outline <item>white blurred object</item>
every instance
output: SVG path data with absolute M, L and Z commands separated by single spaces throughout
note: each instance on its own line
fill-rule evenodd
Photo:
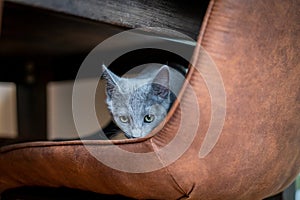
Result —
M 16 99 L 16 85 L 13 83 L 2 83 L 1 81 L 0 86 L 0 138 L 16 138 L 17 136 L 17 126 Z
M 59 82 L 52 82 L 48 84 L 47 91 L 47 113 L 48 123 L 47 121 L 48 131 L 47 136 L 49 140 L 58 139 L 70 139 L 79 137 L 76 130 L 73 118 L 72 109 L 72 99 L 73 81 L 63 81 Z M 106 105 L 104 101 L 105 97 L 104 89 L 104 85 L 100 84 L 96 99 L 100 99 L 96 104 L 97 110 L 101 110 L 101 115 L 102 115 L 100 124 L 103 128 L 110 120 L 110 115 L 107 109 Z M 99 80 L 97 79 L 84 79 L 78 81 L 82 92 L 82 99 L 79 101 L 85 101 L 86 95 L 93 84 Z M 87 136 L 99 130 L 99 127 L 94 127 L 88 118 L 83 124 L 85 125 L 84 129 L 84 135 L 81 134 L 81 136 Z M 81 108 L 83 113 L 86 108 Z

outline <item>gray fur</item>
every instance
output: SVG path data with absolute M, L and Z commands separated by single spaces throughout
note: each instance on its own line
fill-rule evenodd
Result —
M 137 76 L 128 78 L 119 77 L 104 66 L 103 67 L 103 77 L 106 81 L 106 93 L 107 97 L 106 102 L 115 122 L 128 138 L 137 138 L 146 136 L 148 134 L 163 121 L 175 98 L 170 89 L 170 71 L 168 66 L 164 65 L 157 70 L 144 71 L 140 72 Z M 127 119 L 127 122 L 123 122 Z

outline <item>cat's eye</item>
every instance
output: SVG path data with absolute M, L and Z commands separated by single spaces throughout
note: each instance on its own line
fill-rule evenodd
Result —
M 149 114 L 144 117 L 144 122 L 149 123 L 153 122 L 155 117 L 154 116 L 153 114 Z
M 120 116 L 119 118 L 122 123 L 128 123 L 129 122 L 129 118 L 126 116 Z

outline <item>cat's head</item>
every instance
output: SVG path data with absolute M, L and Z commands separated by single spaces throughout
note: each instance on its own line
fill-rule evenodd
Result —
M 106 102 L 115 122 L 128 138 L 134 138 L 143 137 L 150 133 L 151 131 L 163 121 L 172 103 L 170 95 L 171 93 L 169 89 L 169 70 L 168 66 L 164 65 L 157 72 L 146 74 L 132 78 L 124 78 L 116 75 L 104 66 L 103 67 L 103 73 L 102 77 L 106 80 L 106 93 L 107 97 Z

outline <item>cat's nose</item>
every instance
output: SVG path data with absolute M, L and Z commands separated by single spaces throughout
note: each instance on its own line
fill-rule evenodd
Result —
M 139 129 L 133 129 L 132 132 L 132 136 L 135 137 L 142 137 L 142 131 Z

